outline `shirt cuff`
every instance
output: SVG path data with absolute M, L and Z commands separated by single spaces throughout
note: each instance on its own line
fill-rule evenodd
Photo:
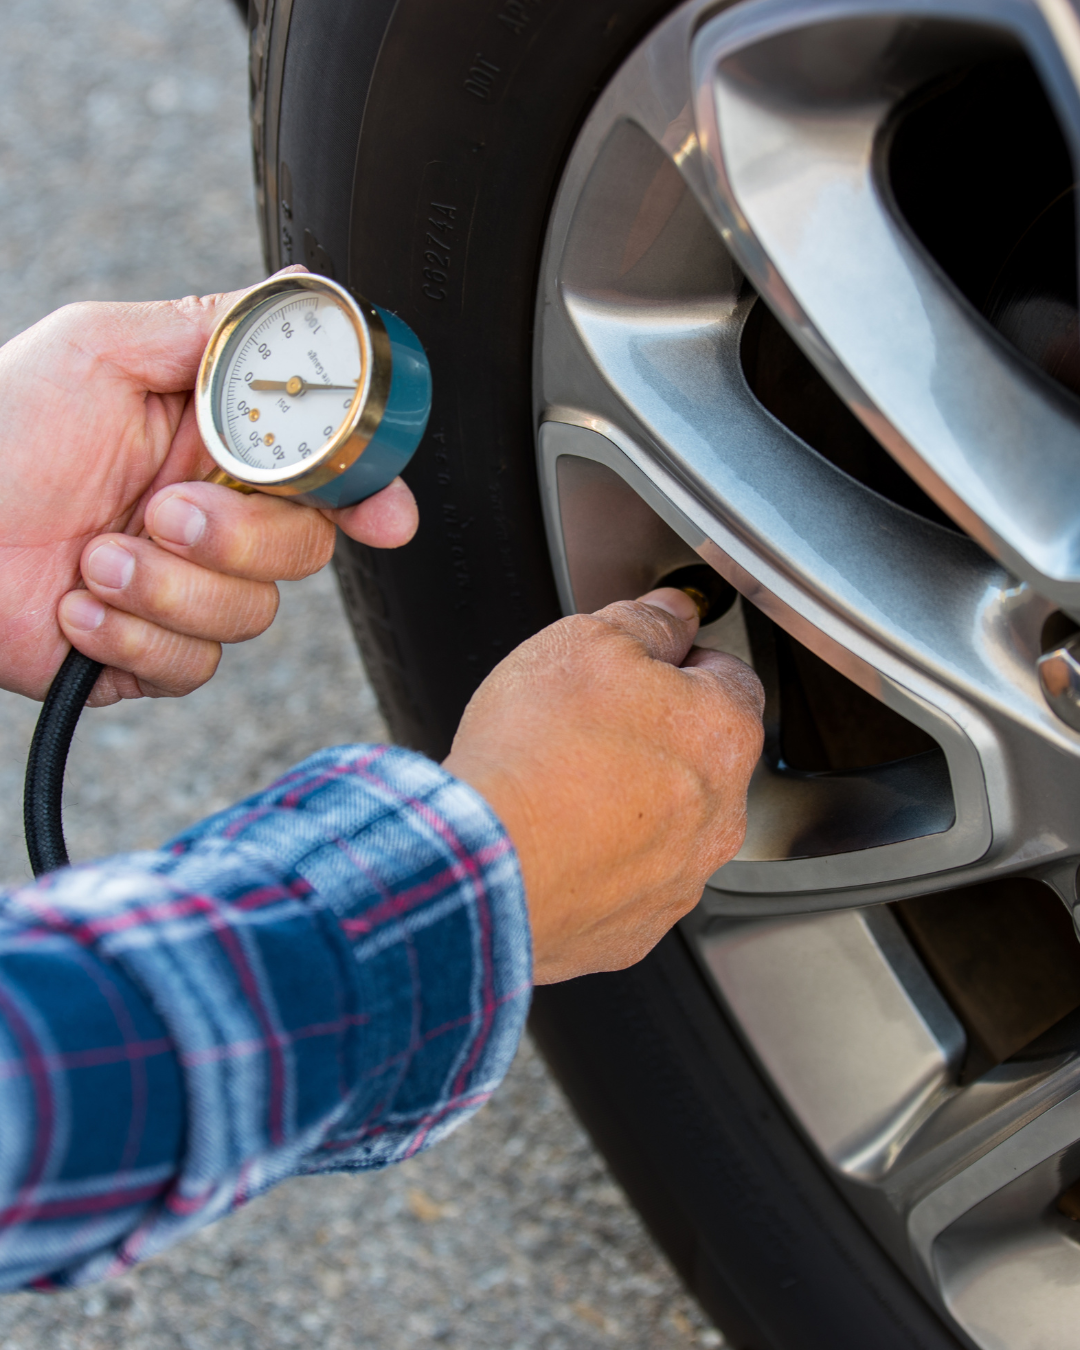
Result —
M 120 966 L 149 999 L 176 1047 L 184 1079 L 187 1116 L 185 1145 L 177 1177 L 159 1204 L 123 1241 L 68 1266 L 66 1284 L 100 1277 L 152 1254 L 295 1172 L 377 1167 L 410 1156 L 444 1136 L 488 1099 L 512 1061 L 525 1022 L 531 987 L 531 947 L 525 897 L 515 851 L 502 825 L 478 793 L 417 753 L 390 746 L 347 746 L 319 752 L 257 796 L 188 830 L 159 853 L 137 854 L 60 872 L 8 899 L 8 915 L 61 931 Z

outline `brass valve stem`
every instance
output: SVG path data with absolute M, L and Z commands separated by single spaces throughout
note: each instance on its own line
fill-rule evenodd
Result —
M 703 623 L 710 608 L 710 600 L 698 587 L 691 585 L 684 585 L 679 588 L 693 601 L 698 613 L 699 623 Z

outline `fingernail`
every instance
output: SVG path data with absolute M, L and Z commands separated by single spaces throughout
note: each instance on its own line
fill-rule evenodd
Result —
M 62 601 L 63 618 L 68 626 L 83 631 L 92 631 L 100 626 L 106 615 L 106 606 L 88 592 L 79 590 L 68 594 Z
M 182 496 L 174 495 L 166 498 L 154 508 L 150 529 L 152 536 L 174 544 L 188 546 L 195 544 L 202 537 L 206 524 L 206 517 L 203 511 Z
M 129 583 L 133 575 L 135 567 L 135 559 L 131 552 L 116 543 L 108 542 L 95 548 L 89 555 L 86 565 L 86 579 L 108 588 L 121 589 Z
M 664 587 L 639 597 L 639 601 L 660 609 L 683 621 L 695 620 L 699 617 L 697 607 L 692 599 L 683 591 L 673 587 Z

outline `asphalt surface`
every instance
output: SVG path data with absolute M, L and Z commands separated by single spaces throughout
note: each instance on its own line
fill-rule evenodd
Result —
M 538 1058 L 526 1045 L 499 1095 L 479 1117 L 434 1151 L 381 1174 L 295 1180 L 117 1281 L 57 1296 L 15 1295 L 0 1299 L 0 1350 L 66 1350 L 315 1346 L 335 1350 L 403 1350 L 425 1345 L 500 1350 L 673 1350 L 720 1345 L 612 1182 Z M 250 184 L 244 34 L 228 0 L 7 0 L 0 58 L 0 218 L 4 223 L 0 338 L 5 340 L 62 303 L 77 299 L 151 299 L 224 289 L 258 280 L 261 270 Z M 323 744 L 381 738 L 380 720 L 328 574 L 283 588 L 282 614 L 263 639 L 229 650 L 214 681 L 184 701 L 127 703 L 85 714 L 73 752 L 66 809 L 70 850 L 75 859 L 154 843 L 236 798 Z M 0 692 L 0 865 L 9 884 L 29 876 L 21 838 L 20 775 L 37 708 Z

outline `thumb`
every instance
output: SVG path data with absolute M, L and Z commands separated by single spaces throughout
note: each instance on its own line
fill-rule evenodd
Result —
M 682 665 L 686 671 L 705 672 L 719 681 L 726 693 L 744 705 L 758 721 L 762 718 L 764 710 L 764 692 L 760 679 L 751 667 L 732 654 L 700 648 L 692 648 Z
M 651 658 L 680 666 L 689 651 L 699 626 L 697 607 L 685 592 L 673 587 L 665 587 L 650 592 L 633 602 L 626 601 L 614 603 L 597 612 L 595 616 L 633 637 L 640 643 Z
M 205 296 L 188 296 L 181 299 L 156 302 L 93 304 L 92 324 L 95 329 L 96 349 L 103 361 L 109 362 L 148 391 L 161 394 L 184 392 L 193 388 L 200 361 L 211 335 L 224 314 L 246 292 L 239 290 Z M 294 265 L 273 275 L 307 271 L 301 265 Z

